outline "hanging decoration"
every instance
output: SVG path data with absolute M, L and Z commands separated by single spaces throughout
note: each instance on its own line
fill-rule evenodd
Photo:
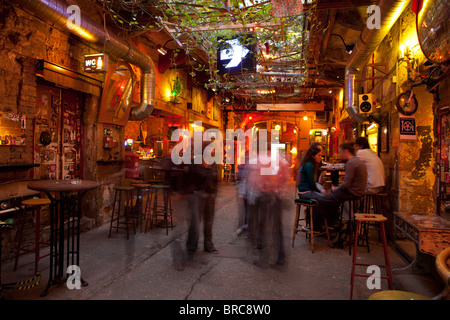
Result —
M 271 0 L 272 4 L 273 12 L 274 17 L 287 17 L 301 13 L 303 10 L 302 0 Z

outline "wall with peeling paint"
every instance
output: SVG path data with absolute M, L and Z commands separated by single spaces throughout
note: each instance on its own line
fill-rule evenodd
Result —
M 433 122 L 433 95 L 426 91 L 424 85 L 413 89 L 419 104 L 418 110 L 413 116 L 416 122 L 417 140 L 403 140 L 400 136 L 400 115 L 396 107 L 396 100 L 398 95 L 409 88 L 408 75 L 405 61 L 400 60 L 400 47 L 402 43 L 410 43 L 415 36 L 415 16 L 408 7 L 374 53 L 373 63 L 386 63 L 385 73 L 376 70 L 374 76 L 383 76 L 382 80 L 367 81 L 362 84 L 364 92 L 370 92 L 375 95 L 376 103 L 379 107 L 374 117 L 388 124 L 388 150 L 379 154 L 385 166 L 386 182 L 386 190 L 389 195 L 385 203 L 389 208 L 388 217 L 392 217 L 392 211 L 408 211 L 433 212 L 435 203 L 434 190 L 435 186 L 434 153 L 435 138 Z M 425 60 L 418 44 L 412 49 L 417 65 L 422 64 Z M 372 69 L 366 66 L 367 75 L 371 75 Z M 393 233 L 392 224 L 388 231 Z

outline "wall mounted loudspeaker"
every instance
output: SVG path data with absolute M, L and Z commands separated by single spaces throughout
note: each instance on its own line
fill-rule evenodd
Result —
M 373 95 L 371 94 L 360 94 L 359 97 L 359 113 L 364 114 L 373 113 L 375 110 L 375 108 L 373 104 Z

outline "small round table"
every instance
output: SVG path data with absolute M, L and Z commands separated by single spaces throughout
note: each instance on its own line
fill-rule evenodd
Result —
M 80 267 L 79 260 L 80 236 L 81 200 L 87 191 L 97 188 L 99 185 L 96 181 L 82 180 L 39 180 L 28 183 L 28 188 L 36 191 L 45 192 L 48 197 L 51 201 L 50 208 L 50 259 L 49 278 L 47 286 L 41 296 L 45 296 L 51 285 L 61 283 L 64 279 L 66 273 L 64 269 L 65 245 L 64 247 L 65 238 L 67 238 L 66 247 L 66 268 L 70 266 L 75 266 Z M 89 284 L 80 277 L 81 283 L 84 287 Z M 66 235 L 64 223 L 67 219 L 67 233 Z
M 332 185 L 337 186 L 339 185 L 339 182 L 340 172 L 345 172 L 345 169 L 341 167 L 322 167 L 318 169 L 321 171 L 325 171 L 330 173 L 330 177 L 332 184 Z

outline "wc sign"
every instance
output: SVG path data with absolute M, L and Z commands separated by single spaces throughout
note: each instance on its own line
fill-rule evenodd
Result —
M 93 54 L 85 55 L 84 60 L 84 71 L 87 72 L 106 72 L 108 69 L 108 55 L 103 53 L 99 54 Z

